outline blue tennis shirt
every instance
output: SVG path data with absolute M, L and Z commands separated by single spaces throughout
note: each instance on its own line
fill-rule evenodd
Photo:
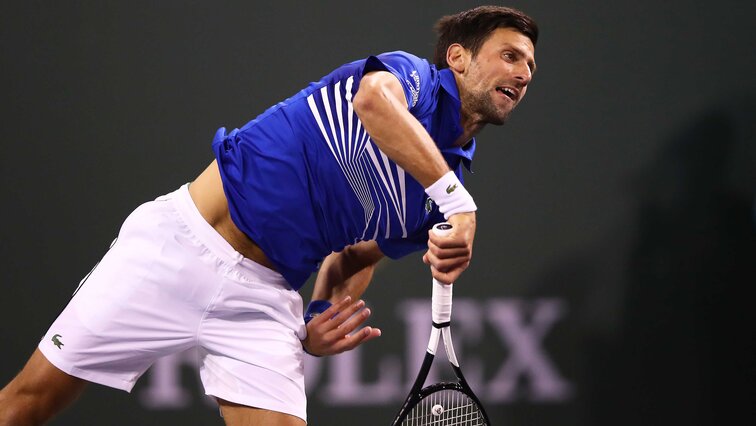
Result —
M 430 134 L 452 170 L 462 179 L 462 165 L 469 168 L 475 148 L 474 138 L 462 148 L 453 145 L 461 134 L 459 94 L 453 74 L 447 69 L 439 71 L 425 60 L 404 52 L 396 51 L 345 64 L 290 98 L 275 105 L 242 127 L 227 133 L 225 127 L 218 130 L 213 141 L 213 149 L 217 159 L 232 220 L 246 234 L 257 243 L 294 290 L 298 290 L 328 254 L 363 240 L 375 240 L 385 255 L 395 259 L 427 247 L 427 229 L 444 218 L 418 182 L 383 153 L 367 134 L 353 108 L 352 101 L 364 74 L 378 70 L 391 72 L 401 83 L 411 112 Z

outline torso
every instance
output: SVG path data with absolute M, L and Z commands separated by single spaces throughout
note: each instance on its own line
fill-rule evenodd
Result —
M 394 52 L 344 65 L 292 97 L 274 106 L 241 128 L 226 132 L 225 128 L 219 129 L 212 143 L 218 164 L 214 163 L 197 180 L 190 191 L 205 219 L 242 254 L 281 273 L 294 289 L 299 289 L 326 255 L 362 241 L 375 240 L 386 257 L 397 258 L 426 247 L 428 227 L 444 218 L 434 204 L 428 202 L 423 186 L 391 160 L 369 137 L 350 104 L 364 71 L 391 69 L 404 86 L 410 111 L 427 130 L 451 167 L 462 180 L 461 160 L 471 160 L 474 144 L 466 151 L 454 145 L 462 133 L 455 80 L 451 73 L 438 72 L 425 61 L 401 52 Z
M 238 228 L 232 221 L 218 168 L 217 162 L 213 161 L 189 186 L 189 192 L 198 210 L 203 217 L 234 249 L 245 257 L 270 269 L 275 269 L 270 261 L 260 247 Z

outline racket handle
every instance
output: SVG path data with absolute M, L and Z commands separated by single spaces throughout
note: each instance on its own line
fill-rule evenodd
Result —
M 436 324 L 440 324 L 449 323 L 451 318 L 452 302 L 452 297 L 453 283 L 442 283 L 434 278 L 432 292 L 432 321 Z M 436 235 L 441 236 L 445 236 L 451 233 L 452 229 L 452 225 L 448 223 L 444 222 L 433 225 L 432 232 Z

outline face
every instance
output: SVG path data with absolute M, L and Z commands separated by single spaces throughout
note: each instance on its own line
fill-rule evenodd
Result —
M 499 125 L 504 124 L 511 112 L 523 98 L 535 71 L 534 46 L 528 37 L 510 28 L 497 28 L 483 44 L 474 59 L 465 49 L 458 64 L 463 65 L 463 71 L 459 73 L 460 92 L 462 99 L 462 113 L 475 122 Z

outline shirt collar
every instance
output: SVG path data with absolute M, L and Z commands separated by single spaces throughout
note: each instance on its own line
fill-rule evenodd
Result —
M 446 68 L 439 71 L 441 86 L 445 96 L 450 103 L 446 104 L 453 108 L 455 120 L 453 120 L 453 125 L 454 141 L 462 133 L 461 120 L 460 116 L 461 102 L 459 98 L 459 92 L 453 72 L 450 69 Z M 468 143 L 461 147 L 453 146 L 446 147 L 441 149 L 442 153 L 447 154 L 455 155 L 459 157 L 466 168 L 471 172 L 471 162 L 477 145 L 474 137 Z

